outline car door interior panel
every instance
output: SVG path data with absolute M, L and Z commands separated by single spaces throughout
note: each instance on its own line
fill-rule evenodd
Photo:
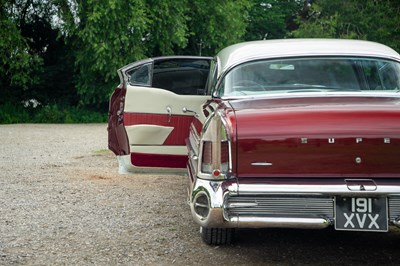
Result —
M 173 127 L 160 126 L 156 125 L 148 125 L 144 124 L 141 125 L 126 126 L 126 130 L 130 141 L 130 146 L 141 145 L 162 145 L 168 137 L 172 131 Z
M 211 57 L 189 56 L 165 56 L 141 60 L 125 66 L 118 70 L 121 83 L 116 89 L 110 102 L 109 127 L 109 146 L 118 157 L 119 173 L 155 171 L 157 169 L 171 169 L 182 170 L 186 169 L 187 157 L 186 140 L 189 136 L 189 130 L 194 120 L 202 122 L 206 119 L 202 111 L 204 103 L 211 99 L 211 95 L 205 95 L 205 89 L 211 61 Z M 122 147 L 121 143 L 126 143 Z

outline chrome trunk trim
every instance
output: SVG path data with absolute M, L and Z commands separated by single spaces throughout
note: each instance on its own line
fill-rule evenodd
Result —
M 350 190 L 342 178 L 341 182 L 339 182 L 328 184 L 319 183 L 315 182 L 315 184 L 294 184 L 297 182 L 292 180 L 292 184 L 262 183 L 249 183 L 247 184 L 239 183 L 239 193 L 242 195 L 269 195 L 274 194 L 297 195 L 330 195 L 353 196 L 359 196 L 366 195 L 370 196 L 389 195 L 396 195 L 400 196 L 400 184 L 396 185 L 392 184 L 386 184 L 375 179 L 377 186 L 376 190 L 372 191 Z M 325 180 L 329 182 L 329 179 Z

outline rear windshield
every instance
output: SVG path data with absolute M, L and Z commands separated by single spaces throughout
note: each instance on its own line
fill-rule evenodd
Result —
M 238 96 L 279 93 L 308 92 L 328 92 L 332 91 L 337 92 L 357 91 L 380 92 L 399 92 L 400 86 L 400 63 L 394 61 L 372 58 L 327 57 L 314 58 L 304 58 L 254 61 L 242 64 L 234 68 L 226 74 L 219 86 L 217 91 L 219 96 Z

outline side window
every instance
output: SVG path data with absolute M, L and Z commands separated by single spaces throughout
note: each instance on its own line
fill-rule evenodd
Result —
M 379 76 L 378 70 L 378 66 L 377 62 L 364 60 L 362 62 L 361 60 L 363 72 L 368 86 L 369 91 L 370 90 L 382 90 L 382 88 Z
M 149 86 L 151 85 L 151 68 L 152 64 L 150 62 L 149 64 L 141 65 L 135 68 L 131 69 L 127 72 L 127 75 L 129 79 L 129 83 L 132 85 L 136 85 Z
M 162 59 L 154 62 L 153 76 L 152 87 L 168 90 L 180 95 L 205 95 L 205 88 L 210 66 L 209 60 L 205 59 L 183 59 L 175 58 L 173 59 Z
M 213 93 L 214 93 L 217 80 L 217 73 L 218 71 L 217 64 L 218 66 L 217 61 L 215 57 L 211 62 L 210 71 L 209 76 L 208 74 L 206 89 L 206 94 L 210 95 Z
M 394 65 L 390 63 L 387 63 L 380 67 L 379 71 L 379 75 L 382 83 L 382 87 L 386 90 L 398 90 L 400 85 L 399 78 L 399 74 Z
M 381 61 L 363 61 L 363 70 L 370 90 L 398 90 L 400 87 L 400 70 L 398 66 L 393 63 L 389 62 Z

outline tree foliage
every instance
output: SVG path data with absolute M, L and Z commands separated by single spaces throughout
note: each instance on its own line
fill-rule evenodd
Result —
M 0 106 L 6 102 L 18 104 L 34 98 L 44 105 L 88 106 L 106 108 L 109 97 L 118 82 L 117 69 L 131 62 L 147 57 L 176 54 L 197 55 L 213 55 L 225 46 L 242 41 L 294 37 L 354 38 L 376 41 L 386 44 L 400 52 L 400 2 L 395 0 L 244 0 L 42 0 L 0 0 Z
M 262 0 L 252 0 L 251 7 L 249 14 L 249 24 L 248 22 L 245 38 L 248 40 L 275 39 L 284 38 L 288 33 L 293 23 L 294 18 L 297 16 L 303 5 L 302 1 L 294 0 L 272 0 L 268 1 Z
M 73 11 L 65 7 L 72 1 L 66 0 L 60 3 L 62 9 L 65 13 L 60 14 L 66 16 L 65 22 L 68 23 L 65 29 L 69 39 L 75 52 L 76 82 L 76 87 L 82 104 L 93 104 L 106 102 L 112 88 L 118 81 L 116 78 L 115 71 L 128 62 L 137 60 L 144 57 L 146 52 L 143 42 L 148 23 L 145 13 L 145 3 L 141 0 L 126 1 L 112 0 L 98 0 L 76 1 Z
M 396 0 L 384 0 L 380 1 L 372 0 L 340 0 L 336 1 L 324 0 L 318 0 L 311 4 L 308 15 L 298 20 L 299 28 L 291 33 L 291 36 L 298 37 L 308 37 L 362 39 L 380 42 L 390 46 L 399 52 L 400 48 L 400 15 L 400 2 Z
M 72 104 L 78 100 L 71 77 L 73 73 L 73 60 L 71 52 L 63 37 L 55 26 L 54 18 L 55 10 L 49 1 L 37 0 L 14 0 L 12 1 L 3 1 L 0 7 L 1 16 L 0 39 L 2 68 L 0 79 L 1 88 L 0 93 L 0 104 L 6 102 L 16 104 L 26 104 L 31 98 L 43 104 L 53 103 L 62 101 L 67 104 Z
M 145 41 L 143 44 L 146 48 L 148 56 L 161 55 L 174 55 L 176 48 L 183 48 L 187 46 L 188 40 L 188 28 L 187 21 L 189 20 L 188 11 L 188 0 L 171 0 L 167 1 L 151 0 L 146 0 L 146 6 L 149 28 L 144 37 Z
M 167 55 L 179 53 L 200 54 L 200 48 L 204 54 L 211 54 L 227 45 L 240 41 L 245 32 L 248 1 L 226 0 L 222 1 L 198 0 L 189 1 L 183 0 L 158 1 L 154 0 L 133 0 L 129 1 L 107 0 L 95 0 L 81 1 L 59 0 L 55 1 L 61 10 L 60 16 L 65 24 L 64 30 L 73 44 L 76 55 L 76 88 L 83 104 L 93 104 L 107 102 L 109 96 L 117 81 L 115 71 L 124 65 L 141 58 L 159 55 Z
M 244 40 L 244 35 L 246 31 L 249 10 L 251 2 L 248 0 L 222 0 L 218 1 L 208 0 L 192 0 L 189 6 L 190 18 L 188 22 L 190 32 L 189 45 L 189 49 L 185 52 L 191 52 L 198 55 L 213 55 L 224 47 Z
M 22 35 L 21 30 L 21 21 L 12 18 L 11 14 L 14 8 L 13 4 L 2 0 L 0 3 L 0 83 L 0 104 L 10 100 L 18 101 L 20 99 L 19 95 L 24 93 L 30 86 L 35 85 L 38 81 L 35 73 L 41 70 L 42 62 L 40 56 L 31 49 L 29 45 L 29 40 Z

